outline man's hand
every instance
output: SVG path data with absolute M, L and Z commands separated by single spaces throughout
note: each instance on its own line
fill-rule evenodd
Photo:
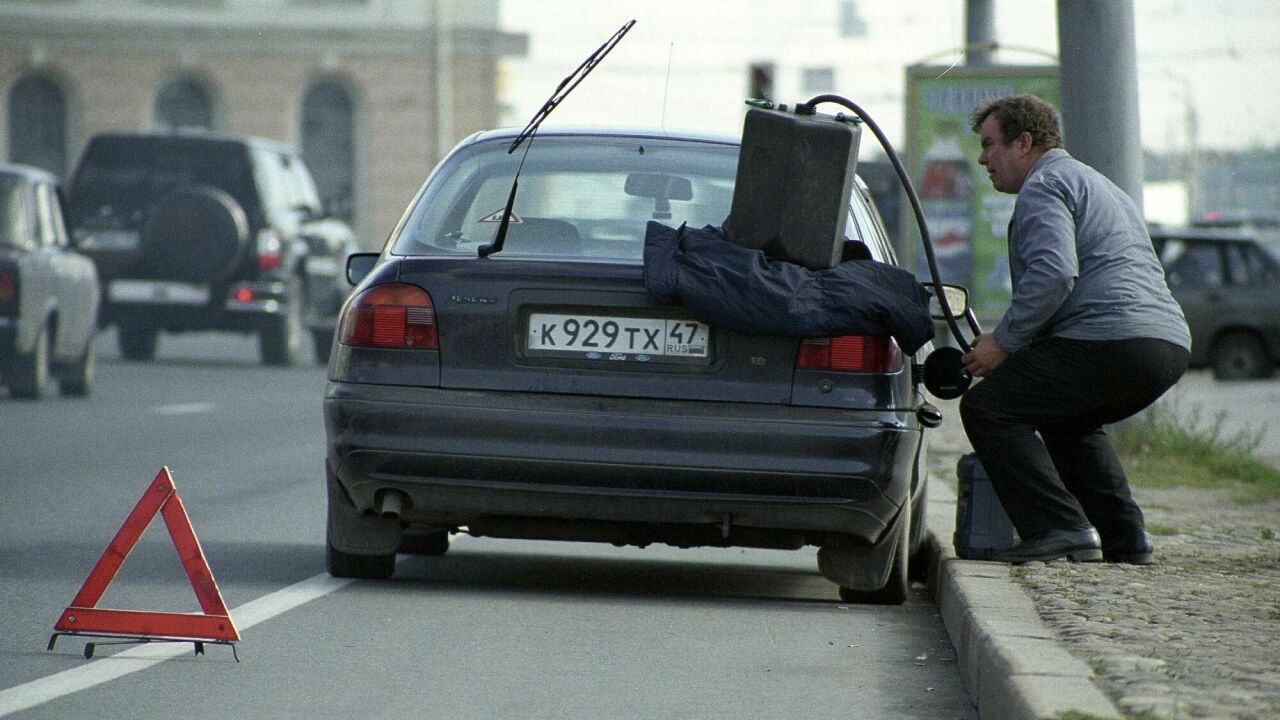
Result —
M 968 371 L 975 377 L 984 377 L 992 372 L 1003 363 L 1009 355 L 996 341 L 993 335 L 989 333 L 983 333 L 976 337 L 970 352 L 962 356 L 962 360 L 965 364 Z

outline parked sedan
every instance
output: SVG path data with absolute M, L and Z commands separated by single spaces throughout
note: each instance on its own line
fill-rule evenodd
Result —
M 909 560 L 924 538 L 925 430 L 939 419 L 922 394 L 918 367 L 888 335 L 799 338 L 741 334 L 705 324 L 677 305 L 656 305 L 646 292 L 643 261 L 646 222 L 697 227 L 721 225 L 730 211 L 738 154 L 737 139 L 665 132 L 563 130 L 538 135 L 524 163 L 502 251 L 480 258 L 501 225 L 519 155 L 508 155 L 512 133 L 489 132 L 467 139 L 433 172 L 378 256 L 354 256 L 347 267 L 356 286 L 341 315 L 324 403 L 327 440 L 328 570 L 337 577 L 389 577 L 398 552 L 443 554 L 452 532 L 491 537 L 596 541 L 624 545 L 818 547 L 819 568 L 846 600 L 899 603 L 907 596 Z M 884 264 L 897 262 L 864 186 L 859 183 L 850 209 L 848 235 Z
M 94 338 L 99 300 L 98 278 L 92 261 L 71 250 L 62 211 L 63 201 L 56 177 L 36 168 L 7 164 L 0 167 L 0 382 L 8 387 L 11 398 L 36 399 L 43 395 L 51 378 L 56 378 L 63 395 L 82 396 L 90 392 L 94 371 Z
M 1272 376 L 1280 360 L 1280 240 L 1268 240 L 1254 228 L 1224 229 L 1191 227 L 1155 226 L 1151 232 L 1152 240 L 1163 264 L 1170 289 L 1184 311 L 1192 336 L 1191 367 L 1209 367 L 1216 378 L 1222 380 L 1258 379 Z

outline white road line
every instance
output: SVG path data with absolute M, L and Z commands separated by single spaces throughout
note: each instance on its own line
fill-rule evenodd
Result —
M 148 668 L 163 661 L 193 651 L 189 643 L 140 645 L 139 646 L 65 671 L 4 690 L 0 690 L 0 718 Z M 240 632 L 311 601 L 332 593 L 351 583 L 351 579 L 333 579 L 325 572 L 247 603 L 229 612 Z M 59 638 L 61 643 L 74 643 L 79 639 L 72 636 Z
M 173 404 L 153 406 L 147 409 L 148 414 L 157 415 L 182 415 L 212 412 L 215 408 L 215 404 L 208 402 L 194 402 L 192 403 Z

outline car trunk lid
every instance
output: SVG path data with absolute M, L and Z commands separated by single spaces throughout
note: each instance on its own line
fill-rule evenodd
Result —
M 679 307 L 655 307 L 646 294 L 641 267 L 634 264 L 512 259 L 496 256 L 487 260 L 414 258 L 402 260 L 399 281 L 424 288 L 433 300 L 439 339 L 440 384 L 444 388 L 562 393 L 633 397 L 789 403 L 798 340 L 788 338 L 747 336 L 700 324 Z

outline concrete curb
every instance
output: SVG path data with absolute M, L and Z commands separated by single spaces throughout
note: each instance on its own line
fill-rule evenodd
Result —
M 958 657 L 964 686 L 976 706 L 980 720 L 1051 720 L 1070 710 L 1108 719 L 1124 717 L 1111 700 L 1094 685 L 1090 669 L 1065 649 L 1055 632 L 1043 623 L 1028 593 L 1010 576 L 1008 564 L 959 560 L 953 550 L 956 498 L 953 486 L 934 481 L 928 490 L 928 583 Z

